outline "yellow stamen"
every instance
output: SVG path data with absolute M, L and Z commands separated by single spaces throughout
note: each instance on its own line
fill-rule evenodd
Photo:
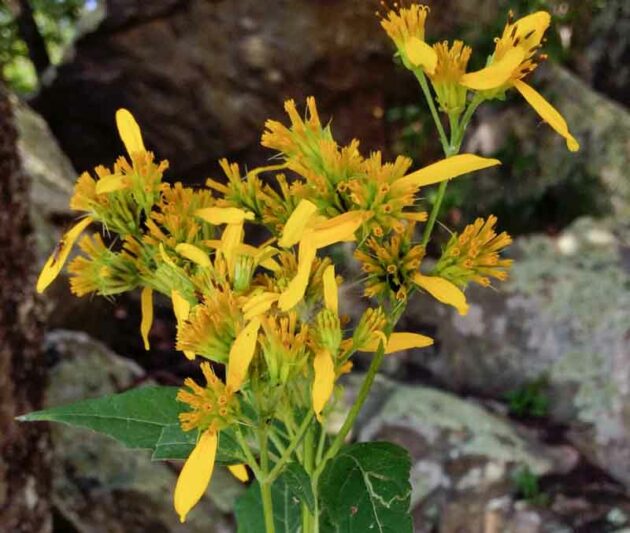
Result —
M 201 436 L 198 442 L 186 461 L 178 478 L 174 493 L 174 507 L 182 523 L 186 521 L 186 516 L 199 501 L 204 494 L 210 482 L 215 462 L 218 440 L 216 432 L 209 428 Z

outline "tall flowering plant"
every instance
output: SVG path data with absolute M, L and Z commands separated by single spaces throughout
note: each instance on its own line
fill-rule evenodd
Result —
M 154 459 L 185 459 L 174 492 L 174 508 L 183 523 L 206 491 L 217 463 L 251 487 L 236 508 L 240 531 L 371 531 L 411 531 L 409 461 L 406 451 L 390 443 L 345 443 L 384 358 L 403 350 L 429 347 L 434 339 L 414 332 L 398 331 L 397 324 L 410 298 L 434 298 L 463 315 L 469 310 L 464 291 L 471 282 L 486 286 L 506 279 L 511 262 L 500 255 L 512 238 L 496 231 L 497 217 L 480 218 L 450 238 L 436 263 L 423 262 L 449 180 L 497 165 L 499 161 L 459 151 L 475 109 L 515 88 L 574 152 L 579 146 L 560 114 L 523 80 L 545 57 L 538 52 L 551 16 L 542 11 L 508 23 L 484 69 L 467 73 L 471 49 L 460 41 L 429 44 L 424 37 L 428 7 L 415 5 L 386 12 L 380 23 L 396 47 L 396 56 L 416 78 L 432 115 L 445 158 L 417 170 L 406 156 L 384 163 L 381 153 L 361 154 L 357 139 L 342 147 L 335 141 L 329 124 L 322 123 L 314 98 L 307 98 L 304 116 L 291 99 L 284 104 L 289 122 L 267 121 L 260 143 L 276 154 L 275 164 L 243 172 L 237 164 L 220 160 L 225 179 L 208 179 L 205 188 L 195 189 L 162 181 L 168 165 L 145 148 L 141 131 L 130 111 L 119 109 L 115 120 L 127 154 L 119 158 L 111 169 L 100 166 L 78 178 L 70 204 L 82 216 L 61 240 L 41 272 L 36 287 L 41 292 L 57 277 L 77 242 L 81 253 L 68 264 L 72 293 L 110 296 L 140 288 L 141 320 L 139 327 L 145 348 L 149 351 L 154 299 L 157 293 L 171 302 L 177 325 L 177 347 L 188 360 L 199 361 L 203 382 L 188 377 L 181 388 L 151 387 L 25 415 L 22 420 L 57 420 L 105 432 L 131 447 L 152 449 Z M 339 309 L 339 291 L 344 287 L 330 251 L 337 243 L 350 243 L 362 270 L 361 282 L 368 307 L 353 325 Z M 340 378 L 351 371 L 357 352 L 371 353 L 371 364 L 340 429 L 331 429 L 330 416 L 339 399 Z M 425 188 L 438 185 L 437 199 L 426 212 L 421 201 Z

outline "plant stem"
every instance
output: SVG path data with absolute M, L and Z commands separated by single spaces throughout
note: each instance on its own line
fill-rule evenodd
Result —
M 282 469 L 297 447 L 306 433 L 314 416 L 313 411 L 309 411 L 309 412 L 302 422 L 295 437 L 283 453 L 283 454 L 268 475 L 267 479 L 270 483 L 274 481 L 281 472 Z
M 247 460 L 248 464 L 252 470 L 258 480 L 262 478 L 261 470 L 246 440 L 243 436 L 241 430 L 237 425 L 235 432 L 236 438 Z
M 449 151 L 450 147 L 445 131 L 434 103 L 433 98 L 424 73 L 421 69 L 418 69 L 413 71 L 420 84 L 435 124 L 438 131 L 443 150 L 446 155 Z
M 266 425 L 259 429 L 259 440 L 261 459 L 260 469 L 262 478 L 259 478 L 259 482 L 263 507 L 265 526 L 266 533 L 275 533 L 272 496 L 271 491 L 271 483 L 268 479 L 269 464 L 268 447 L 268 438 Z

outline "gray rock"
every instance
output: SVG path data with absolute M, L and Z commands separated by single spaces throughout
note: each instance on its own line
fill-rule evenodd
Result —
M 216 468 L 209 493 L 191 513 L 185 524 L 180 524 L 172 505 L 172 495 L 178 471 L 171 463 L 151 462 L 149 452 L 127 449 L 113 440 L 93 432 L 60 425 L 51 425 L 54 449 L 53 500 L 60 514 L 80 533 L 186 532 L 231 531 L 233 527 L 225 514 L 229 512 L 241 487 L 223 468 Z M 57 361 L 52 369 L 47 394 L 47 405 L 51 406 L 114 393 L 128 388 L 144 376 L 143 370 L 131 361 L 118 356 L 103 345 L 82 333 L 58 330 L 47 335 L 47 350 Z
M 69 160 L 61 150 L 43 118 L 15 96 L 11 99 L 15 114 L 18 133 L 18 148 L 23 168 L 30 178 L 31 190 L 31 216 L 35 231 L 38 255 L 41 260 L 49 254 L 61 231 L 54 222 L 72 216 L 68 205 L 76 177 L 76 173 Z
M 421 297 L 412 303 L 404 329 L 417 329 L 415 317 L 422 317 L 423 324 L 433 321 L 437 328 L 435 349 L 414 352 L 412 358 L 417 364 L 429 370 L 449 388 L 462 389 L 499 397 L 521 385 L 544 376 L 548 380 L 552 418 L 570 425 L 573 444 L 612 475 L 630 487 L 630 329 L 630 277 L 627 262 L 628 228 L 616 223 L 581 219 L 556 238 L 537 236 L 519 239 L 515 247 L 517 256 L 510 281 L 498 291 L 471 289 L 468 294 L 472 310 L 464 318 Z

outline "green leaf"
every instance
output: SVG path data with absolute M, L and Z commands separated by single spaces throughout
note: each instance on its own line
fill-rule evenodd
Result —
M 315 502 L 309 475 L 299 463 L 295 462 L 292 462 L 287 464 L 284 468 L 282 475 L 283 480 L 288 486 L 292 493 L 308 506 L 309 510 L 313 513 L 315 509 Z
M 179 424 L 179 413 L 186 409 L 186 405 L 176 401 L 177 387 L 142 387 L 119 394 L 81 401 L 71 404 L 31 413 L 17 418 L 21 421 L 53 421 L 90 429 L 109 436 L 119 441 L 127 447 L 153 450 L 152 460 L 186 459 L 194 447 L 197 437 L 197 431 L 183 432 Z M 217 460 L 218 464 L 234 464 L 247 462 L 231 430 L 227 429 L 220 433 Z
M 177 423 L 182 404 L 176 401 L 177 387 L 143 387 L 119 394 L 81 401 L 71 404 L 31 413 L 18 417 L 19 421 L 53 421 L 94 430 L 114 438 L 130 448 L 153 449 L 160 438 L 164 427 Z
M 186 459 L 193 449 L 197 439 L 197 432 L 193 431 L 185 432 L 183 431 L 178 423 L 163 427 L 160 437 L 155 446 L 154 452 L 152 456 L 152 460 L 163 460 Z M 225 465 L 245 463 L 246 459 L 241 450 L 232 430 L 227 429 L 219 432 L 219 448 L 217 454 L 216 463 Z
M 322 533 L 331 531 L 349 533 L 354 532 L 361 533 L 365 532 L 412 533 L 412 520 L 409 512 L 411 489 L 409 478 L 411 464 L 409 455 L 406 450 L 394 444 L 385 442 L 354 444 L 343 449 L 327 465 L 320 479 L 318 490 L 320 497 L 320 525 Z
M 300 499 L 295 493 L 283 474 L 276 479 L 272 486 L 272 497 L 275 529 L 276 533 L 296 533 L 301 531 L 301 510 Z M 235 511 L 238 526 L 237 533 L 265 533 L 265 525 L 260 488 L 258 482 L 253 482 L 244 495 L 237 500 Z

